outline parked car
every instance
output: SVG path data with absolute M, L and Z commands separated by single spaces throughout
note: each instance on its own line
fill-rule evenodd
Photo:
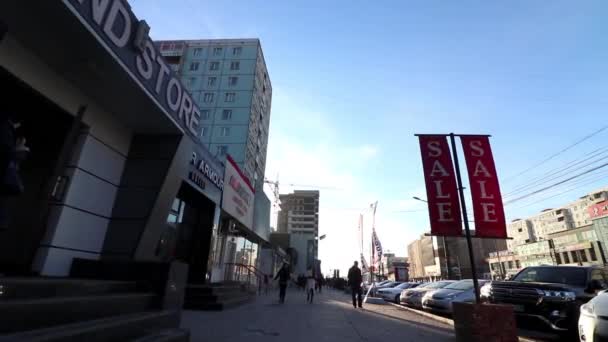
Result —
M 405 289 L 414 288 L 420 284 L 417 283 L 403 283 L 391 288 L 386 288 L 378 290 L 377 295 L 387 301 L 393 302 L 398 304 L 399 302 L 401 292 Z
M 602 292 L 585 304 L 582 305 L 580 309 L 580 315 L 578 323 L 578 330 L 580 341 L 588 342 L 607 341 L 608 339 L 608 321 L 604 318 L 608 316 L 608 293 L 605 291 Z
M 546 327 L 554 331 L 568 331 L 574 334 L 577 330 L 577 323 L 579 319 L 581 305 L 595 297 L 596 293 L 608 287 L 608 272 L 604 268 L 597 266 L 537 266 L 524 268 L 509 281 L 494 281 L 481 288 L 482 300 L 492 303 L 512 304 L 518 317 L 525 317 L 525 323 L 535 321 L 540 322 Z
M 400 298 L 400 303 L 409 306 L 416 308 L 422 308 L 422 298 L 427 292 L 443 288 L 457 281 L 449 280 L 444 281 L 440 281 L 421 284 L 414 288 L 405 289 L 401 291 Z
M 452 302 L 462 302 L 471 303 L 475 301 L 474 283 L 472 279 L 467 279 L 465 280 L 460 280 L 446 286 L 441 289 L 429 291 L 422 297 L 422 306 L 424 310 L 447 314 L 452 314 Z M 479 286 L 482 286 L 489 281 L 478 279 Z

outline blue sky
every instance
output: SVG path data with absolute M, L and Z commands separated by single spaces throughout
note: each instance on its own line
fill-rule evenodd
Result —
M 273 96 L 267 177 L 273 179 L 279 174 L 281 182 L 336 187 L 321 190 L 321 233 L 328 236 L 321 243 L 320 253 L 326 270 L 338 267 L 345 270 L 359 254 L 357 222 L 360 211 L 366 214 L 366 240 L 370 227 L 369 203 L 378 200 L 377 230 L 385 248 L 405 256 L 407 244 L 429 228 L 424 204 L 411 200 L 412 195 L 425 196 L 418 145 L 413 133 L 472 133 L 491 134 L 496 162 L 504 193 L 527 181 L 608 144 L 608 131 L 600 133 L 537 168 L 514 179 L 510 177 L 605 125 L 608 87 L 608 23 L 605 19 L 608 3 L 601 1 L 459 1 L 376 1 L 168 1 L 132 0 L 133 11 L 151 25 L 153 39 L 260 38 L 273 87 Z M 508 218 L 530 215 L 544 208 L 567 203 L 589 191 L 608 184 L 608 176 L 591 183 L 560 187 L 505 207 Z M 288 186 L 282 186 L 281 192 L 293 190 Z M 573 191 L 548 199 L 568 189 Z

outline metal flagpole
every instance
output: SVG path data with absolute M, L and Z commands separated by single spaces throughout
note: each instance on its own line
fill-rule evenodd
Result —
M 471 271 L 473 279 L 474 288 L 475 292 L 476 303 L 480 303 L 480 295 L 476 269 L 473 250 L 472 241 L 470 232 L 465 200 L 464 192 L 459 165 L 454 133 L 450 133 L 450 138 L 455 167 L 456 177 L 459 195 L 462 208 L 462 214 L 464 223 L 466 239 L 467 239 L 468 252 L 471 266 Z

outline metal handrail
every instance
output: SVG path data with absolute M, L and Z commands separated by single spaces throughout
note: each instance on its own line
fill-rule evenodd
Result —
M 249 285 L 256 285 L 257 282 L 258 291 L 261 292 L 262 286 L 262 278 L 264 273 L 260 271 L 256 266 L 239 263 L 225 263 L 225 267 L 224 278 L 225 281 L 235 281 L 245 283 Z M 256 284 L 252 282 L 252 276 L 254 276 L 256 280 Z M 246 279 L 240 278 L 246 273 Z M 230 273 L 229 268 L 233 268 Z M 246 272 L 241 271 L 246 270 Z

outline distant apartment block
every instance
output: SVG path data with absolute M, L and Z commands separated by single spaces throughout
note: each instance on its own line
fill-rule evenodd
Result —
M 216 155 L 221 159 L 229 153 L 257 188 L 263 184 L 266 161 L 272 94 L 272 88 L 259 39 L 219 39 L 217 40 L 189 40 L 157 41 L 161 53 L 181 78 L 182 82 L 201 109 L 201 128 L 198 138 Z
M 314 191 L 296 190 L 291 194 L 282 194 L 279 196 L 280 202 L 280 209 L 277 220 L 277 232 L 282 233 L 289 233 L 290 247 L 296 251 L 298 256 L 294 272 L 297 274 L 305 274 L 308 269 L 313 265 L 315 259 L 318 259 L 319 208 L 320 191 Z
M 592 223 L 588 210 L 589 206 L 608 200 L 608 189 L 601 189 L 581 197 L 575 201 L 558 208 L 544 210 L 540 213 L 524 219 L 516 219 L 507 225 L 508 236 L 514 239 L 508 241 L 508 246 L 509 250 L 514 250 L 516 246 L 529 243 L 546 240 L 552 234 L 577 228 L 589 225 Z

